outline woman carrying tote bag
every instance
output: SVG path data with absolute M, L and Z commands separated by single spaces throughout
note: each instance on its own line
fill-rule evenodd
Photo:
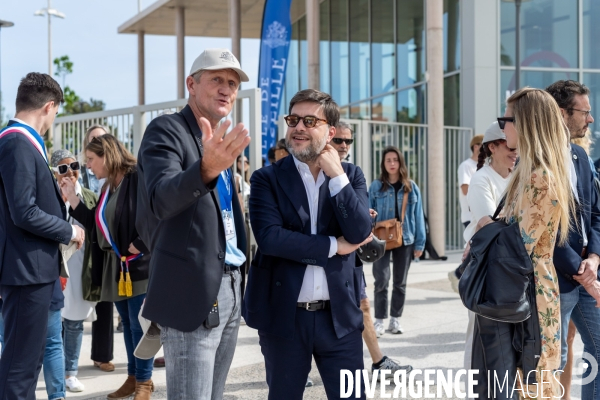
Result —
M 385 333 L 383 320 L 387 318 L 388 312 L 388 288 L 390 277 L 390 256 L 392 256 L 393 264 L 392 272 L 393 284 L 390 312 L 391 317 L 388 330 L 395 334 L 404 332 L 399 322 L 404 307 L 406 291 L 407 276 L 412 257 L 420 257 L 425 246 L 426 236 L 422 199 L 418 186 L 409 178 L 408 171 L 403 157 L 398 148 L 390 146 L 383 150 L 380 168 L 381 172 L 380 179 L 374 180 L 369 189 L 370 207 L 377 212 L 375 231 L 376 235 L 381 239 L 387 240 L 386 251 L 383 257 L 373 264 L 373 273 L 375 280 L 375 329 L 378 338 Z M 386 232 L 385 237 L 379 237 L 380 232 Z

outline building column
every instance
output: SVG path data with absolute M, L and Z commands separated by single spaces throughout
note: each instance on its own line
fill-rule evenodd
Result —
M 427 189 L 428 207 L 427 211 L 432 243 L 437 252 L 445 253 L 445 218 L 444 145 L 444 86 L 443 55 L 443 0 L 427 0 L 426 6 L 427 48 L 427 73 L 428 77 L 427 96 L 427 115 L 428 127 L 427 150 L 428 185 Z
M 145 35 L 143 31 L 139 31 L 138 34 L 138 104 L 141 105 L 145 104 Z
M 306 8 L 307 34 L 308 56 L 308 87 L 310 88 L 319 90 L 320 84 L 320 55 L 319 51 L 320 43 L 320 25 L 319 21 L 320 15 L 320 0 L 306 0 Z
M 185 33 L 185 12 L 183 7 L 177 7 L 176 12 L 176 28 L 177 51 L 177 98 L 180 99 L 185 98 L 185 77 L 186 79 L 185 70 L 185 49 L 184 45 Z
M 462 32 L 461 39 L 461 51 L 462 55 L 460 84 L 461 88 L 461 126 L 473 128 L 475 134 L 483 134 L 487 128 L 497 118 L 500 108 L 500 101 L 504 101 L 507 97 L 505 93 L 499 93 L 499 72 L 498 65 L 500 64 L 498 47 L 500 30 L 497 17 L 489 18 L 498 14 L 498 2 L 494 0 L 463 0 L 460 7 Z
M 230 0 L 230 17 L 229 30 L 232 43 L 231 48 L 232 54 L 239 60 L 241 65 L 241 0 Z

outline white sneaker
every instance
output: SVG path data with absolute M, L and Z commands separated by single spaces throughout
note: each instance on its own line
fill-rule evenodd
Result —
M 84 385 L 78 380 L 76 376 L 72 376 L 68 378 L 65 381 L 67 389 L 72 392 L 82 392 L 84 389 Z
M 393 316 L 390 320 L 389 329 L 393 334 L 399 334 L 403 333 L 403 330 L 399 323 L 399 321 L 397 318 L 393 318 Z
M 377 338 L 381 337 L 385 332 L 385 328 L 383 324 L 383 323 L 375 321 L 374 326 Z

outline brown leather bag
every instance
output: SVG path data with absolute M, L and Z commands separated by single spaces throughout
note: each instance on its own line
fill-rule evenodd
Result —
M 408 197 L 407 193 L 403 192 L 403 198 L 401 214 L 401 219 L 399 222 L 396 218 L 377 222 L 373 230 L 373 234 L 380 239 L 386 241 L 385 249 L 390 250 L 402 246 L 403 242 L 403 237 L 402 228 L 405 215 Z

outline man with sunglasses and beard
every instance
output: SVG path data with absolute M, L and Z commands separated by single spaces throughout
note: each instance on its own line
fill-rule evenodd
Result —
M 561 376 L 561 383 L 567 391 L 563 399 L 570 399 L 571 363 L 567 363 L 567 354 L 573 351 L 571 347 L 576 332 L 568 327 L 571 320 L 581 335 L 585 351 L 595 357 L 596 362 L 600 363 L 600 354 L 597 350 L 600 346 L 600 308 L 594 299 L 583 286 L 592 286 L 600 290 L 598 279 L 598 267 L 600 260 L 600 209 L 592 171 L 586 153 L 581 147 L 571 143 L 570 176 L 571 185 L 576 204 L 576 215 L 571 215 L 571 224 L 573 228 L 569 233 L 569 240 L 564 246 L 556 245 L 554 252 L 554 263 L 558 276 L 560 295 L 561 329 L 561 370 L 565 371 Z M 589 89 L 581 83 L 571 80 L 559 80 L 545 89 L 556 101 L 560 109 L 571 140 L 585 136 L 588 125 L 594 122 L 589 101 Z M 592 381 L 582 386 L 582 399 L 600 399 L 600 373 Z M 593 370 L 588 360 L 588 366 L 583 375 L 585 379 Z
M 366 182 L 360 169 L 351 164 L 341 162 L 337 151 L 328 144 L 335 135 L 339 116 L 338 106 L 328 94 L 309 88 L 295 94 L 290 103 L 289 114 L 285 119 L 287 124 L 286 143 L 291 156 L 255 172 L 251 179 L 250 214 L 252 228 L 259 248 L 250 269 L 243 310 L 247 325 L 258 330 L 261 348 L 265 360 L 269 399 L 301 400 L 314 356 L 329 399 L 340 398 L 341 369 L 355 370 L 363 368 L 362 338 L 363 316 L 359 307 L 362 266 L 357 266 L 354 252 L 361 245 L 371 240 L 371 219 L 369 215 Z M 356 397 L 364 399 L 366 395 L 362 392 Z

